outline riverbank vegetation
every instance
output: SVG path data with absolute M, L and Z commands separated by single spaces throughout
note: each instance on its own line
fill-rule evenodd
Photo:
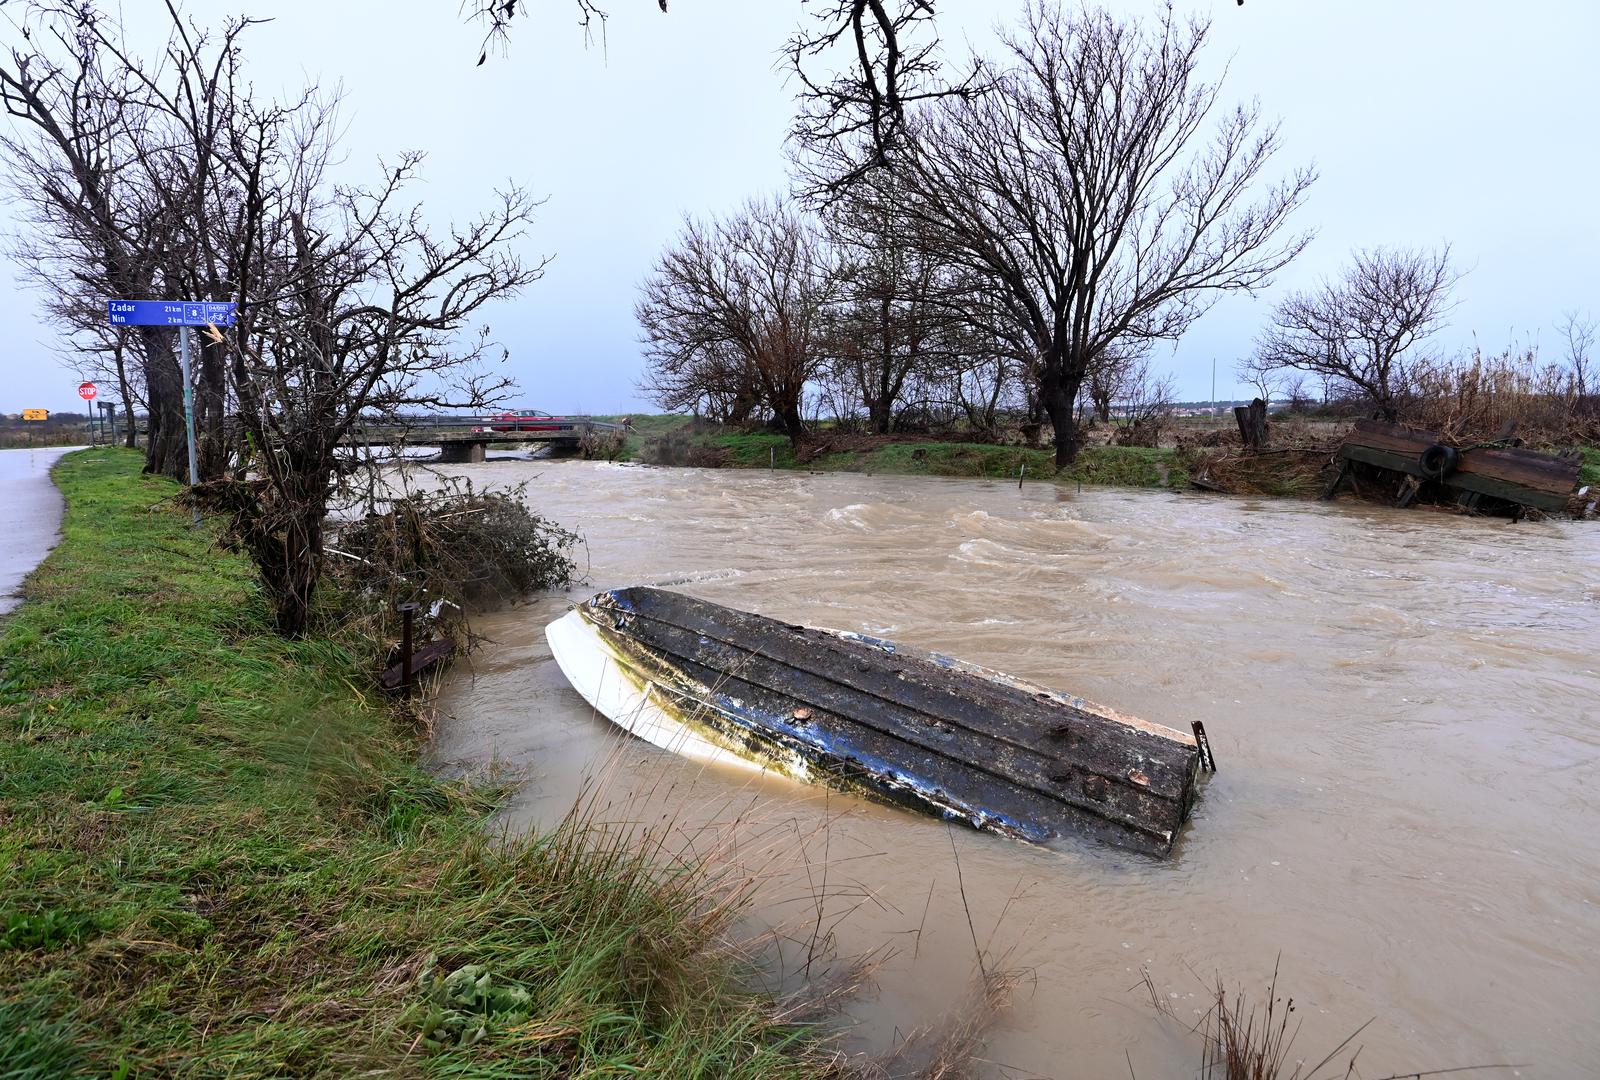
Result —
M 932 6 L 886 5 L 885 12 L 918 8 L 920 15 L 858 39 L 866 82 L 843 76 L 862 96 L 806 79 L 807 50 L 790 54 L 803 88 L 792 139 L 796 166 L 790 198 L 759 198 L 720 216 L 689 219 L 646 276 L 636 308 L 648 365 L 641 386 L 657 405 L 737 426 L 763 425 L 787 435 L 798 461 L 831 432 L 1053 447 L 1053 467 L 1069 475 L 1079 455 L 1099 445 L 1169 447 L 1179 419 L 1173 379 L 1160 371 L 1155 354 L 1227 292 L 1260 290 L 1303 250 L 1307 237 L 1289 225 L 1315 180 L 1312 169 L 1278 166 L 1279 131 L 1255 105 L 1226 108 L 1222 89 L 1199 76 L 1210 27 L 1163 12 L 1145 20 L 1047 2 L 1028 6 L 994 55 L 972 55 L 957 66 L 982 76 L 942 85 L 937 43 L 916 52 L 919 76 L 940 89 L 894 104 L 895 124 L 880 125 L 871 60 L 902 31 L 928 31 Z M 1318 285 L 1285 295 L 1263 318 L 1253 350 L 1245 342 L 1236 371 L 1264 400 L 1348 420 L 1375 415 L 1421 428 L 1453 447 L 1517 439 L 1541 451 L 1600 445 L 1600 385 L 1593 368 L 1597 322 L 1571 311 L 1558 324 L 1557 356 L 1533 347 L 1450 356 L 1437 348 L 1461 275 L 1449 245 L 1416 249 L 1382 244 L 1353 250 L 1345 266 Z M 1277 462 L 1255 461 L 1232 472 L 1263 491 L 1306 489 L 1304 461 L 1280 477 Z M 1325 448 L 1299 442 L 1269 447 L 1301 453 Z M 727 445 L 729 463 L 742 464 L 743 448 Z M 1112 111 L 1096 107 L 1105 100 L 1133 103 Z
M 982 89 L 920 97 L 891 149 L 848 122 L 849 100 L 824 123 L 797 125 L 797 198 L 757 199 L 722 217 L 688 220 L 645 278 L 636 308 L 648 365 L 644 384 L 659 405 L 737 423 L 765 416 L 797 445 L 804 440 L 808 399 L 829 398 L 823 411 L 841 419 L 859 416 L 879 435 L 905 419 L 952 414 L 988 426 L 1002 409 L 1022 408 L 1035 436 L 1048 435 L 1057 469 L 1068 468 L 1087 443 L 1077 410 L 1085 398 L 1108 420 L 1111 400 L 1162 395 L 1146 364 L 1156 343 L 1176 340 L 1221 296 L 1263 287 L 1302 250 L 1309 236 L 1287 228 L 1316 176 L 1311 168 L 1278 169 L 1279 130 L 1254 106 L 1214 108 L 1223 92 L 1199 73 L 1210 27 L 1163 9 L 1148 20 L 1048 3 L 1026 6 L 996 57 L 972 57 L 971 68 L 985 72 Z M 1147 439 L 1142 408 L 1128 428 Z M 1127 106 L 1103 111 L 1092 104 L 1108 99 Z
M 652 436 L 633 435 L 625 452 L 627 458 L 660 465 L 726 468 L 832 471 L 979 478 L 1028 482 L 1040 480 L 1132 487 L 1181 489 L 1188 485 L 1190 455 L 1175 448 L 1098 445 L 1085 448 L 1070 468 L 1057 470 L 1052 450 L 1022 445 L 966 441 L 956 432 L 949 438 L 906 435 L 878 437 L 822 430 L 796 448 L 783 433 L 747 430 L 680 417 L 672 425 L 664 418 L 651 418 Z
M 257 20 L 232 19 L 207 27 L 172 6 L 165 15 L 167 39 L 154 59 L 130 47 L 116 14 L 91 3 L 71 8 L 29 3 L 17 16 L 22 34 L 0 58 L 0 85 L 12 123 L 0 143 L 23 232 L 11 249 L 23 278 L 41 289 L 79 361 L 108 370 L 126 414 L 143 411 L 145 471 L 183 480 L 189 459 L 228 518 L 236 545 L 253 559 L 282 634 L 305 633 L 323 570 L 324 524 L 347 476 L 367 460 L 344 451 L 347 439 L 362 426 L 424 410 L 484 411 L 504 401 L 512 383 L 494 365 L 505 355 L 480 320 L 486 307 L 514 296 L 541 278 L 546 261 L 521 250 L 539 201 L 513 184 L 483 194 L 484 209 L 467 219 L 445 224 L 424 213 L 417 188 L 423 153 L 407 150 L 334 184 L 346 152 L 337 96 L 311 84 L 274 97 L 247 63 Z M 170 326 L 106 324 L 105 297 L 177 301 L 215 300 L 224 311 L 180 341 Z M 186 453 L 185 399 L 190 398 L 195 445 Z
M 761 998 L 739 991 L 740 964 L 722 937 L 745 887 L 706 868 L 651 861 L 648 835 L 608 836 L 580 823 L 524 840 L 499 842 L 486 831 L 492 792 L 434 778 L 418 765 L 419 730 L 373 694 L 371 676 L 379 645 L 337 614 L 337 595 L 324 595 L 313 631 L 294 641 L 274 633 L 274 613 L 246 559 L 218 550 L 213 532 L 192 529 L 169 480 L 140 474 L 140 455 L 120 449 L 69 454 L 55 474 L 68 502 L 61 544 L 28 582 L 25 604 L 5 623 L 0 652 L 0 1055 L 12 1075 L 48 1077 L 446 1075 L 815 1077 L 826 1066 Z
M 879 436 L 856 433 L 846 425 L 820 423 L 798 448 L 779 432 L 716 423 L 687 416 L 660 415 L 630 418 L 630 432 L 618 458 L 666 466 L 856 472 L 1146 488 L 1190 489 L 1275 498 L 1313 499 L 1321 495 L 1337 472 L 1333 459 L 1351 422 L 1344 411 L 1308 408 L 1279 410 L 1268 424 L 1266 446 L 1246 449 L 1233 418 L 1176 417 L 1155 447 L 1117 445 L 1118 424 L 1093 432 L 1096 438 L 1067 469 L 1056 469 L 1051 451 L 1025 445 L 1015 433 L 1009 442 L 972 441 L 976 433 L 960 429 L 935 434 L 908 432 Z M 1600 446 L 1580 447 L 1579 489 L 1600 484 Z

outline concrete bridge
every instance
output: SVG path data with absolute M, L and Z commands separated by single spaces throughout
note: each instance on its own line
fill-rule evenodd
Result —
M 484 461 L 489 446 L 543 443 L 561 450 L 576 451 L 586 435 L 593 433 L 626 433 L 627 425 L 588 417 L 552 416 L 531 409 L 480 416 L 442 415 L 402 416 L 355 428 L 343 441 L 346 446 L 438 446 L 443 463 L 475 463 Z

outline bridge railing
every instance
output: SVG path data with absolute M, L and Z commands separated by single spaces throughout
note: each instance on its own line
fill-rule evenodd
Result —
M 553 416 L 530 410 L 478 414 L 405 414 L 389 417 L 376 417 L 351 425 L 351 435 L 409 434 L 447 431 L 469 433 L 478 428 L 486 432 L 497 426 L 504 427 L 515 425 L 512 432 L 530 428 L 535 424 L 548 421 L 570 426 L 572 430 L 625 431 L 627 425 L 585 416 Z

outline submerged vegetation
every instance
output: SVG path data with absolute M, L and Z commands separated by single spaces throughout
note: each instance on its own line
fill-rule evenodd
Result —
M 365 691 L 377 646 L 325 605 L 314 633 L 295 641 L 273 633 L 273 614 L 245 559 L 224 552 L 172 505 L 175 483 L 141 474 L 136 452 L 107 450 L 69 455 L 55 473 L 68 502 L 62 543 L 29 582 L 26 604 L 6 623 L 0 647 L 0 1053 L 14 1076 L 419 1075 L 811 1077 L 827 1067 L 761 998 L 739 991 L 740 962 L 722 943 L 743 886 L 642 852 L 650 837 L 609 834 L 580 823 L 522 841 L 497 843 L 483 828 L 493 804 L 482 790 L 433 778 L 417 764 L 417 731 Z
M 378 627 L 391 622 L 398 602 L 418 602 L 426 621 L 461 643 L 467 639 L 466 616 L 476 606 L 513 602 L 535 591 L 566 588 L 579 577 L 573 553 L 582 538 L 528 509 L 525 483 L 504 489 L 476 487 L 470 482 L 442 478 L 445 490 L 412 490 L 338 529 L 329 572 L 344 589 L 345 604 L 361 608 Z

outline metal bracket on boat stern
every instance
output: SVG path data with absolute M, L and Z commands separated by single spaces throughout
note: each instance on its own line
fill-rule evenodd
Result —
M 1200 764 L 1204 770 L 1212 773 L 1216 771 L 1215 759 L 1202 721 L 1194 720 L 1191 725 L 1200 757 Z

